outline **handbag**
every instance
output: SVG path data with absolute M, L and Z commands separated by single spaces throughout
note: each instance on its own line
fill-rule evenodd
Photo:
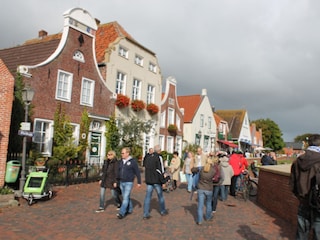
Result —
M 163 184 L 165 184 L 168 180 L 168 178 L 164 176 L 164 173 L 160 173 L 162 172 L 158 169 L 155 171 L 157 171 L 160 183 Z

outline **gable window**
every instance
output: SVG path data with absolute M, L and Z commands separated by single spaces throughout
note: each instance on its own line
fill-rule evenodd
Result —
M 128 59 L 128 49 L 124 48 L 123 46 L 119 46 L 119 56 L 123 57 L 127 59 Z
M 176 114 L 176 125 L 178 128 L 178 130 L 180 130 L 180 126 L 181 122 L 180 117 L 179 118 L 178 114 Z
M 174 140 L 172 136 L 167 136 L 167 152 L 171 152 L 171 153 L 175 150 L 173 148 Z
M 51 156 L 52 154 L 52 149 L 53 129 L 53 121 L 40 119 L 35 119 L 34 122 L 34 132 L 33 141 L 36 145 L 35 146 L 37 151 L 43 155 L 47 156 Z
M 148 85 L 147 90 L 147 100 L 146 102 L 147 104 L 154 103 L 154 97 L 155 87 L 151 85 Z
M 89 106 L 93 106 L 93 102 L 94 88 L 95 82 L 91 80 L 83 78 L 82 81 L 81 96 L 80 103 L 83 105 Z
M 85 61 L 83 53 L 81 51 L 77 50 L 78 51 L 75 51 L 73 55 L 73 59 L 84 63 Z
M 118 72 L 117 75 L 116 83 L 116 87 L 115 92 L 118 94 L 125 94 L 125 87 L 126 75 L 124 73 L 120 72 Z
M 136 79 L 133 80 L 132 95 L 132 100 L 140 99 L 141 87 L 141 81 L 140 81 Z
M 174 124 L 174 109 L 170 108 L 168 108 L 168 125 L 173 124 Z
M 155 64 L 151 62 L 149 62 L 149 71 L 156 73 L 157 68 Z
M 209 115 L 208 120 L 208 129 L 211 129 L 212 127 L 212 119 Z
M 135 64 L 140 65 L 138 66 L 143 66 L 143 57 L 140 56 L 136 54 L 135 57 Z
M 164 127 L 163 128 L 165 127 L 166 113 L 165 111 L 161 113 L 160 122 L 160 127 Z
M 69 102 L 71 101 L 72 82 L 73 75 L 70 73 L 69 73 L 59 70 L 58 72 L 58 76 L 56 90 L 56 99 Z
M 203 127 L 204 125 L 204 116 L 202 113 L 200 116 L 200 127 Z

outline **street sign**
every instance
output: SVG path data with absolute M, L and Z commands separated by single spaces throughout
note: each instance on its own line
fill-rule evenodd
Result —
M 20 130 L 26 131 L 30 131 L 31 122 L 30 124 L 30 122 L 21 122 L 20 125 Z
M 33 132 L 21 130 L 19 130 L 18 133 L 18 135 L 23 136 L 29 137 L 33 137 L 34 133 L 33 135 Z

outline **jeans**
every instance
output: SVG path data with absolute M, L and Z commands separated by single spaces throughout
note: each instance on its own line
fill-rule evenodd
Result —
M 120 210 L 119 209 L 119 214 L 123 216 L 124 216 L 128 213 L 132 213 L 133 209 L 133 205 L 131 200 L 130 197 L 131 191 L 133 186 L 133 182 L 120 182 L 120 190 L 121 188 L 123 198 Z
M 212 211 L 216 211 L 217 203 L 218 203 L 219 193 L 221 193 L 221 196 L 226 193 L 222 193 L 225 192 L 225 188 L 224 185 L 216 185 L 215 187 L 214 185 L 213 191 L 212 206 Z
M 187 182 L 187 189 L 188 191 L 192 191 L 192 187 L 193 183 L 192 174 L 185 174 Z
M 165 201 L 163 195 L 162 186 L 159 184 L 147 184 L 146 193 L 146 195 L 144 201 L 144 210 L 143 217 L 147 217 L 150 216 L 150 202 L 152 197 L 153 189 L 155 189 L 157 193 L 159 204 L 160 209 L 160 213 L 162 214 L 166 212 L 165 205 Z
M 198 193 L 198 202 L 197 217 L 197 221 L 198 223 L 202 223 L 203 217 L 203 213 L 204 201 L 206 201 L 206 211 L 205 216 L 206 220 L 208 220 L 212 218 L 212 203 L 213 191 L 210 191 L 198 189 L 197 191 Z
M 202 167 L 198 167 L 199 171 L 196 173 L 194 173 L 192 177 L 193 183 L 192 188 L 193 186 L 193 190 L 196 190 L 198 187 L 199 178 L 201 169 L 202 169 Z
M 100 209 L 104 209 L 105 207 L 105 196 L 106 188 L 102 187 L 100 187 L 100 202 L 99 207 Z M 121 200 L 119 195 L 118 192 L 113 189 L 111 189 L 111 194 L 115 201 L 118 206 L 122 205 L 121 204 Z
M 298 208 L 297 225 L 296 239 L 299 240 L 309 239 L 309 236 L 310 230 L 313 230 L 313 239 L 320 239 L 320 214 L 316 209 L 312 209 L 309 205 L 301 204 L 300 204 Z
M 230 195 L 234 196 L 236 195 L 236 191 L 239 190 L 236 188 L 240 187 L 238 185 L 238 179 L 240 175 L 236 175 L 238 176 L 232 176 L 231 179 L 230 191 Z

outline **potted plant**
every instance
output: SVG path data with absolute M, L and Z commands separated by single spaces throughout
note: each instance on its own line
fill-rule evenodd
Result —
M 117 106 L 120 108 L 123 108 L 128 106 L 130 101 L 130 98 L 125 95 L 121 94 L 117 94 L 116 105 Z
M 167 127 L 168 132 L 172 134 L 176 134 L 177 133 L 177 129 L 178 129 L 176 125 L 177 124 L 169 124 L 168 129 Z
M 147 111 L 152 115 L 157 114 L 159 112 L 159 108 L 156 104 L 152 103 L 151 103 L 147 105 Z
M 134 112 L 135 111 L 137 112 L 143 110 L 145 107 L 145 105 L 143 101 L 141 100 L 136 100 L 138 99 L 134 100 L 131 102 L 131 106 Z

